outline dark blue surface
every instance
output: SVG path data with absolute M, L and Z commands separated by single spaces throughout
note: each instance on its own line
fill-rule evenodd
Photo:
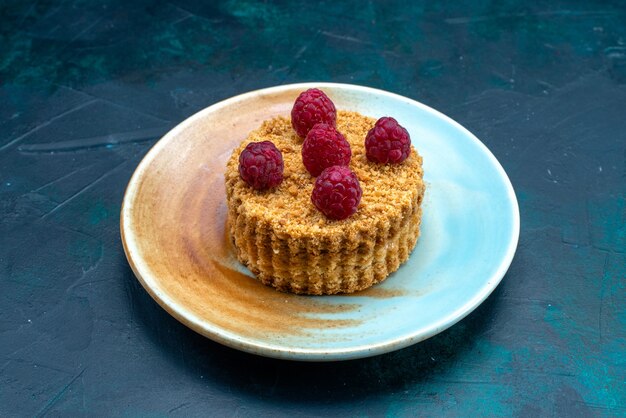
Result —
M 406 6 L 401 2 L 283 2 L 225 2 L 208 5 L 182 0 L 152 4 L 111 0 L 100 2 L 4 1 L 0 7 L 0 416 L 111 416 L 323 416 L 341 414 L 372 416 L 494 415 L 533 416 L 626 416 L 626 6 L 619 2 L 545 1 L 466 1 L 450 6 L 428 1 Z M 169 317 L 141 288 L 127 265 L 119 237 L 119 211 L 125 186 L 140 159 L 162 134 L 194 112 L 232 95 L 272 85 L 315 80 L 361 84 L 395 92 L 419 100 L 451 116 L 476 134 L 494 152 L 511 178 L 520 202 L 522 228 L 518 252 L 502 284 L 478 310 L 446 332 L 407 349 L 370 359 L 328 364 L 285 362 L 240 353 L 204 339 Z

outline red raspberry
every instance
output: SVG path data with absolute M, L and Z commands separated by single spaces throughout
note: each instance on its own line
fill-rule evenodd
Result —
M 305 91 L 300 94 L 295 102 L 291 112 L 291 121 L 293 127 L 299 137 L 304 138 L 312 127 L 318 123 L 325 123 L 334 127 L 336 124 L 336 109 L 332 101 L 327 97 L 325 93 L 318 89 L 313 88 Z
M 348 167 L 342 166 L 334 166 L 326 168 L 316 180 L 311 198 L 314 205 L 328 218 L 338 220 L 346 219 L 357 211 L 358 206 L 362 196 L 362 191 L 357 176 Z
M 350 163 L 351 153 L 350 145 L 342 134 L 333 127 L 323 123 L 319 123 L 312 128 L 307 135 L 302 147 L 302 157 L 304 165 L 311 175 L 315 177 L 319 176 L 324 169 L 336 165 L 346 166 Z
M 371 161 L 381 163 L 401 163 L 408 157 L 411 151 L 411 141 L 407 130 L 403 127 L 392 117 L 383 117 L 378 119 L 374 127 L 368 133 L 365 140 L 366 156 Z
M 272 142 L 268 141 L 249 143 L 239 156 L 239 173 L 243 181 L 256 190 L 262 190 L 278 186 L 283 181 L 283 173 L 284 167 L 283 158 L 281 153 Z

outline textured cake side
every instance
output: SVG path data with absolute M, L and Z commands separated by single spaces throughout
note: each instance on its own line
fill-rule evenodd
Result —
M 411 208 L 407 208 L 408 217 L 391 220 L 372 230 L 368 228 L 351 235 L 331 237 L 301 236 L 297 238 L 282 236 L 272 225 L 257 218 L 250 218 L 244 213 L 237 213 L 236 207 L 229 208 L 229 229 L 239 260 L 251 270 L 263 283 L 284 291 L 296 293 L 318 295 L 322 294 L 349 293 L 365 289 L 383 280 L 407 260 L 416 243 L 420 231 L 421 209 L 418 202 L 422 200 L 423 192 L 416 196 L 415 203 Z

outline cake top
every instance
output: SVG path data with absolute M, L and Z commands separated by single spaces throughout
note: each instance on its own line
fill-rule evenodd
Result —
M 402 164 L 379 164 L 367 160 L 364 142 L 367 133 L 374 125 L 376 120 L 351 111 L 338 111 L 336 128 L 344 135 L 352 150 L 352 157 L 349 165 L 358 177 L 363 193 L 357 212 L 347 219 L 339 221 L 329 219 L 317 210 L 311 201 L 311 194 L 315 181 L 303 165 L 301 153 L 303 140 L 296 135 L 289 118 L 277 117 L 263 122 L 260 128 L 251 132 L 246 140 L 233 153 L 227 164 L 225 177 L 230 200 L 240 202 L 248 215 L 273 224 L 275 231 L 283 231 L 291 236 L 349 234 L 375 227 L 386 220 L 403 216 L 402 209 L 408 207 L 423 187 L 422 159 L 413 147 L 408 158 Z M 257 191 L 246 185 L 240 177 L 238 170 L 238 156 L 249 142 L 271 141 L 282 152 L 284 163 L 284 179 L 278 187 L 269 190 Z

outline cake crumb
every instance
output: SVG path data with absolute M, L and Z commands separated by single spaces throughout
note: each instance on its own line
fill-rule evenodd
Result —
M 291 230 L 301 229 L 311 225 L 318 225 L 332 234 L 345 230 L 351 224 L 374 223 L 381 219 L 396 217 L 409 200 L 414 199 L 417 192 L 423 192 L 422 172 L 422 159 L 413 147 L 408 158 L 402 164 L 380 164 L 369 161 L 366 157 L 364 142 L 367 133 L 374 125 L 377 120 L 362 115 L 356 112 L 339 110 L 337 114 L 337 128 L 350 144 L 352 152 L 350 167 L 357 175 L 361 184 L 363 195 L 358 211 L 346 220 L 338 221 L 328 219 L 315 209 L 310 199 L 315 180 L 304 167 L 301 155 L 302 141 L 294 132 L 289 118 L 280 116 L 264 121 L 258 129 L 251 132 L 247 139 L 233 153 L 228 163 L 227 178 L 232 184 L 248 213 L 257 213 L 259 217 L 269 219 L 286 216 L 287 220 L 282 227 Z M 272 141 L 283 154 L 285 169 L 285 176 L 281 185 L 271 191 L 259 193 L 251 191 L 239 178 L 237 170 L 238 156 L 248 142 Z

